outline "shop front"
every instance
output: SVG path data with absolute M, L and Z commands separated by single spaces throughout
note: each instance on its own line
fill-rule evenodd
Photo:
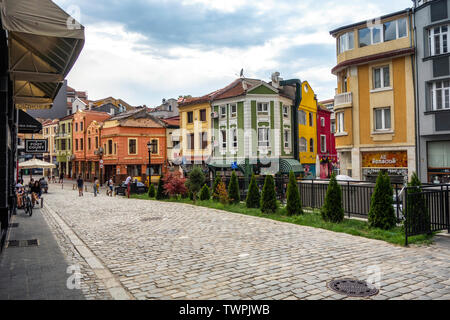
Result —
M 450 184 L 450 141 L 436 141 L 434 142 L 428 142 L 427 146 L 428 150 L 428 182 L 435 184 Z
M 408 151 L 382 151 L 380 152 L 361 152 L 362 164 L 362 173 L 364 181 L 376 182 L 379 172 L 384 171 L 389 175 L 392 183 L 404 184 L 408 181 Z

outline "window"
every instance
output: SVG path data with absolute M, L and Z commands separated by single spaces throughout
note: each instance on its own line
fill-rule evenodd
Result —
M 67 140 L 68 144 L 68 149 L 66 150 L 70 150 L 71 148 L 71 140 L 69 139 Z
M 200 121 L 205 122 L 206 120 L 206 109 L 202 109 L 201 111 L 200 109 Z
M 187 134 L 187 149 L 190 150 L 194 150 L 195 145 L 194 142 L 194 134 Z
M 443 81 L 435 82 L 431 84 L 432 108 L 433 110 L 438 111 L 436 110 L 450 109 L 450 81 L 446 80 L 448 81 Z
M 283 106 L 283 116 L 286 118 L 290 117 L 289 116 L 289 107 L 287 106 Z
M 193 123 L 193 112 L 191 111 L 192 112 L 188 112 L 187 115 L 187 122 L 189 123 Z
M 221 147 L 224 151 L 225 150 L 227 149 L 227 131 L 225 130 L 221 130 Z
M 321 135 L 320 137 L 321 153 L 326 153 L 327 151 L 327 146 L 326 135 Z
M 236 117 L 237 115 L 237 106 L 236 104 L 232 104 L 230 105 L 231 111 L 231 117 Z
M 336 114 L 337 120 L 337 133 L 345 133 L 344 118 L 344 112 L 340 112 Z
M 258 112 L 267 113 L 268 113 L 268 103 L 258 103 Z
M 346 75 L 342 77 L 342 93 L 344 93 L 348 92 L 348 79 L 347 75 Z
M 88 150 L 91 150 L 91 139 L 89 136 L 88 141 Z
M 268 147 L 270 146 L 269 139 L 269 128 L 259 128 L 258 131 L 258 146 L 261 147 Z
M 79 147 L 78 139 L 75 139 L 75 150 L 78 151 Z
M 152 141 L 151 139 L 152 146 L 153 144 L 151 152 L 153 154 L 158 154 L 159 152 L 159 140 L 157 139 L 153 139 Z
M 78 123 L 75 123 L 75 132 L 78 132 Z
M 95 148 L 98 149 L 99 147 L 99 138 L 97 137 L 95 137 Z
M 200 138 L 200 143 L 201 147 L 203 150 L 207 149 L 208 145 L 208 133 L 206 132 L 202 132 L 202 134 L 201 132 L 199 136 Z
M 335 120 L 331 120 L 331 133 L 334 134 L 336 133 L 336 122 Z
M 378 68 L 374 68 L 373 71 L 373 88 L 375 89 L 388 88 L 390 87 L 390 73 L 389 66 L 385 66 L 385 67 Z
M 220 109 L 220 116 L 221 118 L 225 118 L 227 113 L 226 106 L 221 106 Z
M 309 113 L 309 125 L 310 127 L 314 127 L 314 115 L 313 113 Z
M 108 154 L 113 154 L 113 142 L 112 140 L 108 140 Z
M 61 127 L 61 133 L 64 134 L 66 130 L 65 129 L 65 124 L 62 124 Z
M 114 155 L 117 155 L 117 145 L 118 144 L 114 143 Z
M 291 148 L 290 147 L 290 143 L 291 137 L 290 130 L 284 130 L 284 147 L 287 149 Z
M 130 155 L 134 155 L 137 154 L 137 140 L 135 139 L 130 139 L 128 140 L 129 146 L 128 154 Z
M 383 36 L 382 27 L 383 26 L 379 25 L 374 27 L 361 29 L 358 31 L 359 37 L 359 47 L 363 47 L 378 43 L 383 42 Z
M 325 127 L 325 118 L 321 117 L 320 119 L 321 125 L 321 127 Z
M 235 128 L 231 129 L 231 136 L 232 142 L 232 146 L 234 149 L 238 148 L 238 141 L 237 130 L 238 129 Z
M 66 146 L 66 139 L 62 139 L 61 142 L 61 150 L 65 151 L 66 149 L 67 151 Z
M 307 152 L 307 141 L 306 139 L 302 137 L 300 140 L 300 147 L 299 151 L 302 152 Z
M 448 27 L 446 24 L 445 26 L 441 26 L 433 28 L 429 30 L 429 39 L 430 55 L 435 55 L 444 54 L 449 52 L 448 47 Z
M 390 108 L 380 108 L 374 110 L 375 114 L 375 130 L 390 130 L 391 128 L 391 113 Z
M 80 150 L 83 151 L 84 147 L 84 140 L 82 137 L 80 140 Z
M 342 53 L 346 51 L 354 49 L 354 32 L 349 32 L 339 37 L 339 53 Z
M 80 131 L 83 131 L 83 122 L 81 122 L 80 125 Z
M 299 121 L 300 125 L 307 125 L 306 120 L 306 112 L 302 110 L 300 110 L 299 113 Z
M 407 25 L 406 18 L 402 18 L 404 19 L 401 19 L 384 23 L 383 28 L 384 26 L 384 40 L 385 42 L 394 40 L 406 37 L 407 35 Z
M 313 153 L 314 151 L 314 139 L 310 139 L 310 152 Z

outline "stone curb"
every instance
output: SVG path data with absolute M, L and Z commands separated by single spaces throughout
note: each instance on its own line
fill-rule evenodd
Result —
M 63 220 L 55 211 L 45 204 L 44 203 L 44 208 L 55 220 L 82 257 L 92 269 L 96 276 L 103 282 L 109 293 L 114 300 L 134 300 L 134 298 L 122 285 L 114 276 L 95 255 L 82 241 L 76 234 Z

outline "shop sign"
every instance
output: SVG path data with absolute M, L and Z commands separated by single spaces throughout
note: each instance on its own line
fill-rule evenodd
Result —
M 362 152 L 362 168 L 408 168 L 408 157 L 406 151 L 400 151 L 398 152 Z
M 47 153 L 48 151 L 48 141 L 46 140 L 33 140 L 29 139 L 31 140 L 25 140 L 25 152 L 28 154 L 38 154 Z

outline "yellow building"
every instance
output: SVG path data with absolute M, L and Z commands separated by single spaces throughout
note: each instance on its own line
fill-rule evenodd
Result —
M 401 184 L 416 170 L 415 127 L 415 109 L 413 67 L 414 44 L 410 10 L 405 10 L 384 16 L 375 21 L 358 23 L 331 31 L 331 35 L 337 39 L 337 64 L 331 72 L 339 78 L 335 106 L 337 131 L 335 135 L 341 173 L 359 180 L 375 180 L 380 170 L 387 171 L 393 181 Z
M 316 176 L 317 139 L 317 113 L 318 103 L 314 92 L 309 83 L 305 81 L 302 84 L 302 100 L 299 109 L 299 143 L 300 161 L 303 166 L 305 171 L 304 176 L 306 178 L 315 178 Z
M 56 140 L 58 132 L 59 120 L 55 119 L 56 120 L 48 120 L 43 123 L 43 139 L 46 139 L 48 142 L 48 153 L 43 153 L 44 161 L 55 164 L 58 168 L 57 155 L 57 145 Z M 57 174 L 56 170 L 50 169 L 52 170 L 46 170 L 45 175 L 50 176 Z
M 210 159 L 212 153 L 211 136 L 212 132 L 211 121 L 211 101 L 214 94 L 210 94 L 205 96 L 197 98 L 190 98 L 184 99 L 179 103 L 180 121 L 180 132 L 181 156 L 183 160 L 183 167 L 188 171 L 190 171 L 194 165 L 202 166 L 205 170 L 207 167 L 207 163 Z

